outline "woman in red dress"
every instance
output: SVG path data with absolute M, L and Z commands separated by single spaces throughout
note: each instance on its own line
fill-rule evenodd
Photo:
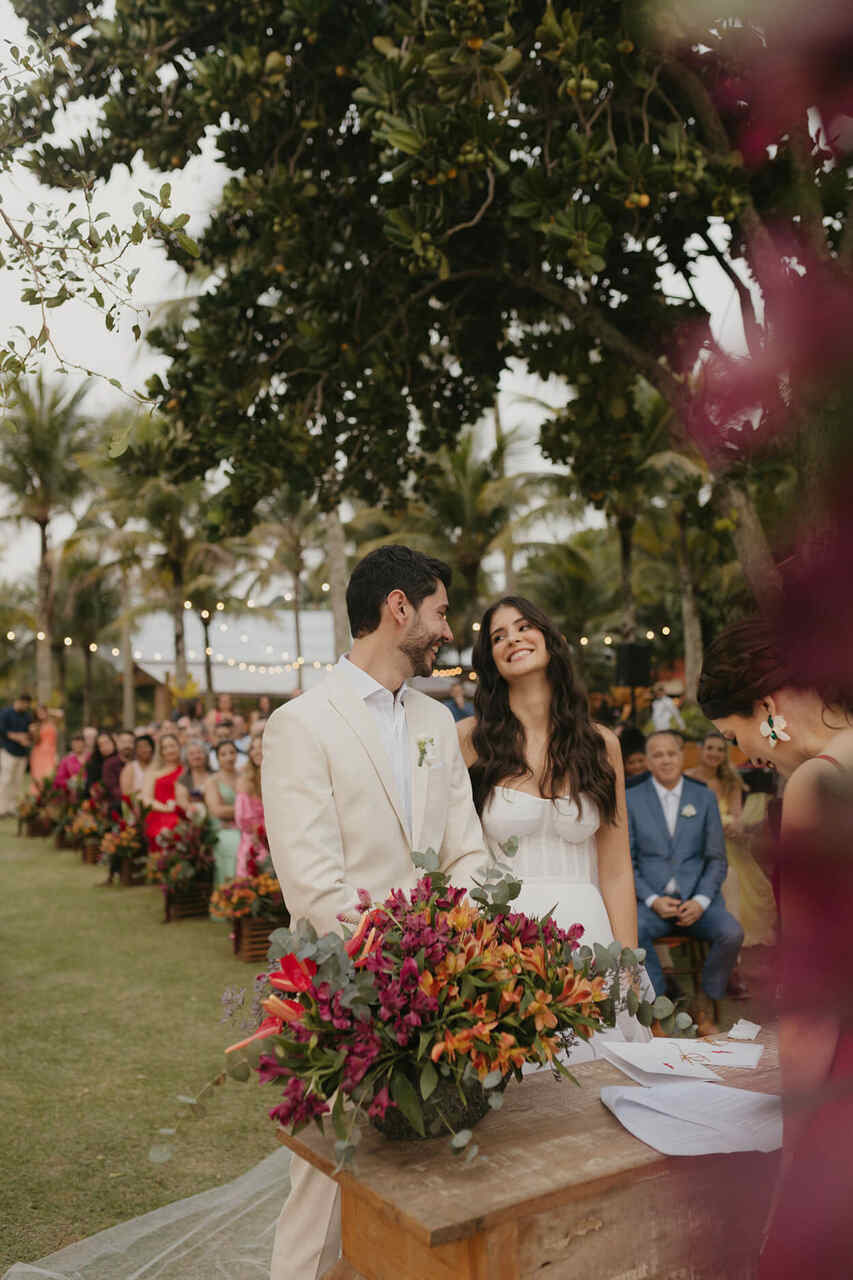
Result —
M 145 775 L 142 792 L 143 803 L 151 808 L 145 819 L 145 834 L 150 852 L 157 852 L 156 838 L 162 830 L 173 828 L 180 820 L 178 809 L 188 810 L 189 796 L 184 786 L 179 783 L 183 768 L 180 745 L 177 736 L 171 733 L 163 733 L 159 740 L 154 760 Z

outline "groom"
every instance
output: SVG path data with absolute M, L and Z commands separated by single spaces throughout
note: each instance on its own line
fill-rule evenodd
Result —
M 408 677 L 430 675 L 440 646 L 453 640 L 447 617 L 451 570 L 444 563 L 398 544 L 372 551 L 354 568 L 346 594 L 353 646 L 324 683 L 275 711 L 265 728 L 262 779 L 265 820 L 274 865 L 293 921 L 306 917 L 319 933 L 340 929 L 339 916 L 358 918 L 357 893 L 364 888 L 379 902 L 392 888 L 413 888 L 419 874 L 410 857 L 413 850 L 435 849 L 455 884 L 468 885 L 484 860 L 483 839 L 452 717 L 433 698 L 406 687 Z M 291 1169 L 291 1192 L 278 1224 L 270 1280 L 314 1280 L 336 1264 L 340 1246 L 340 1210 L 336 1183 L 294 1156 Z

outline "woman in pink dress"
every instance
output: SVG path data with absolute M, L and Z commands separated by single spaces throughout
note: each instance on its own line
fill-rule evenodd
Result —
M 145 819 L 145 834 L 150 852 L 157 852 L 157 837 L 163 829 L 172 829 L 180 820 L 179 808 L 187 811 L 189 798 L 186 788 L 178 782 L 183 770 L 179 740 L 173 733 L 165 733 L 160 737 L 153 763 L 146 772 L 142 792 L 143 802 L 151 808 Z
M 269 856 L 264 824 L 264 814 L 260 787 L 262 752 L 262 737 L 256 734 L 252 739 L 247 763 L 241 772 L 235 803 L 235 821 L 241 836 L 237 854 L 236 875 L 240 877 L 255 874 L 257 866 Z

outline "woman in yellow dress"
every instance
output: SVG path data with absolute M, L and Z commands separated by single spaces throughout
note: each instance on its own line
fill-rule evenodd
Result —
M 707 784 L 717 796 L 725 837 L 729 870 L 722 891 L 727 910 L 739 921 L 744 930 L 744 947 L 774 945 L 776 940 L 777 907 L 770 882 L 751 852 L 751 843 L 765 823 L 769 798 L 766 794 L 749 792 L 729 761 L 727 744 L 723 736 L 715 731 L 707 734 L 702 744 L 699 765 L 685 771 L 688 775 Z M 736 970 L 732 976 L 732 994 L 748 994 Z

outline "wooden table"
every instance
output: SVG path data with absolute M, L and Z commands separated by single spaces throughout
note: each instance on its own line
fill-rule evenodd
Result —
M 738 1280 L 752 1277 L 778 1155 L 755 1154 L 667 1158 L 630 1135 L 599 1100 L 603 1085 L 633 1083 L 613 1066 L 600 1060 L 575 1067 L 581 1089 L 543 1073 L 507 1087 L 503 1109 L 486 1117 L 474 1130 L 480 1153 L 471 1166 L 452 1156 L 446 1139 L 391 1143 L 367 1128 L 357 1153 L 355 1171 L 336 1175 L 341 1187 L 343 1257 L 325 1280 L 588 1280 Z M 765 1053 L 757 1070 L 720 1071 L 725 1083 L 766 1092 L 779 1091 L 775 1038 L 763 1031 Z M 331 1177 L 334 1167 L 333 1141 L 311 1129 L 294 1136 L 282 1134 L 281 1141 Z

